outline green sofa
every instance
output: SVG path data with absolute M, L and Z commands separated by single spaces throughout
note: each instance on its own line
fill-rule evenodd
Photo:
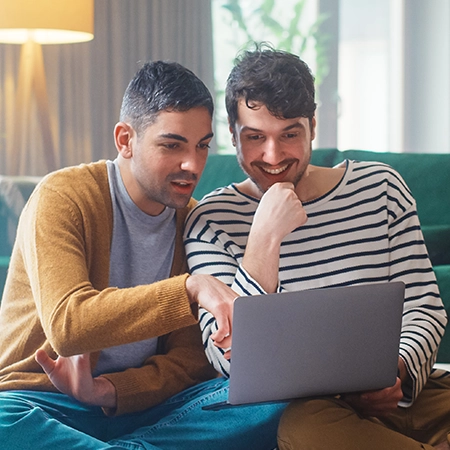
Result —
M 381 153 L 359 150 L 317 149 L 313 151 L 312 164 L 331 167 L 347 159 L 384 162 L 395 168 L 403 177 L 416 198 L 419 216 L 428 250 L 437 278 L 442 298 L 450 317 L 450 180 L 450 154 L 431 154 Z M 0 177 L 0 295 L 2 293 L 19 213 L 39 178 L 33 177 Z M 198 199 L 218 187 L 224 186 L 234 181 L 242 181 L 245 177 L 236 160 L 235 155 L 210 155 L 207 162 L 204 173 L 194 193 L 194 197 Z M 450 363 L 450 332 L 444 336 L 438 355 L 438 362 Z

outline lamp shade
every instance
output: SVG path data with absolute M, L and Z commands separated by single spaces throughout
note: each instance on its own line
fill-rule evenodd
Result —
M 22 44 L 30 39 L 41 44 L 54 44 L 84 42 L 93 39 L 94 21 L 94 0 L 0 0 L 0 42 Z

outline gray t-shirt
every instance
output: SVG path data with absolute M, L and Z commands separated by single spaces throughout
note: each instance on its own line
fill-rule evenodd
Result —
M 166 208 L 159 216 L 151 216 L 146 214 L 135 205 L 124 186 L 116 159 L 115 161 L 107 161 L 108 175 L 113 208 L 113 231 L 111 251 L 109 284 L 111 287 L 126 288 L 144 284 L 148 284 L 165 279 L 169 277 L 173 259 L 175 245 L 176 227 L 175 208 Z M 119 371 L 132 367 L 139 367 L 149 357 L 156 353 L 157 337 L 147 340 L 109 348 L 102 351 L 94 372 L 94 376 L 104 373 Z

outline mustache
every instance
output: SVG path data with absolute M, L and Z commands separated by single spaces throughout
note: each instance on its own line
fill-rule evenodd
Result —
M 298 159 L 292 158 L 288 158 L 290 159 L 286 159 L 277 163 L 277 166 L 281 167 L 286 165 L 290 165 L 298 161 Z M 252 162 L 252 164 L 253 166 L 269 169 L 273 167 L 271 164 L 268 164 L 262 161 L 256 161 Z
M 167 176 L 167 181 L 172 181 L 197 182 L 198 180 L 198 175 L 190 172 L 183 171 L 179 171 L 181 172 L 171 174 Z

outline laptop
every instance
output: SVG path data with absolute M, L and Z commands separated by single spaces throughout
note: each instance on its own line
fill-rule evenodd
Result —
M 240 297 L 234 302 L 233 334 L 228 401 L 208 406 L 204 409 L 218 409 L 229 406 L 266 402 L 286 401 L 296 398 L 339 394 L 380 389 L 394 385 L 396 381 L 405 286 L 403 282 L 379 283 Z

